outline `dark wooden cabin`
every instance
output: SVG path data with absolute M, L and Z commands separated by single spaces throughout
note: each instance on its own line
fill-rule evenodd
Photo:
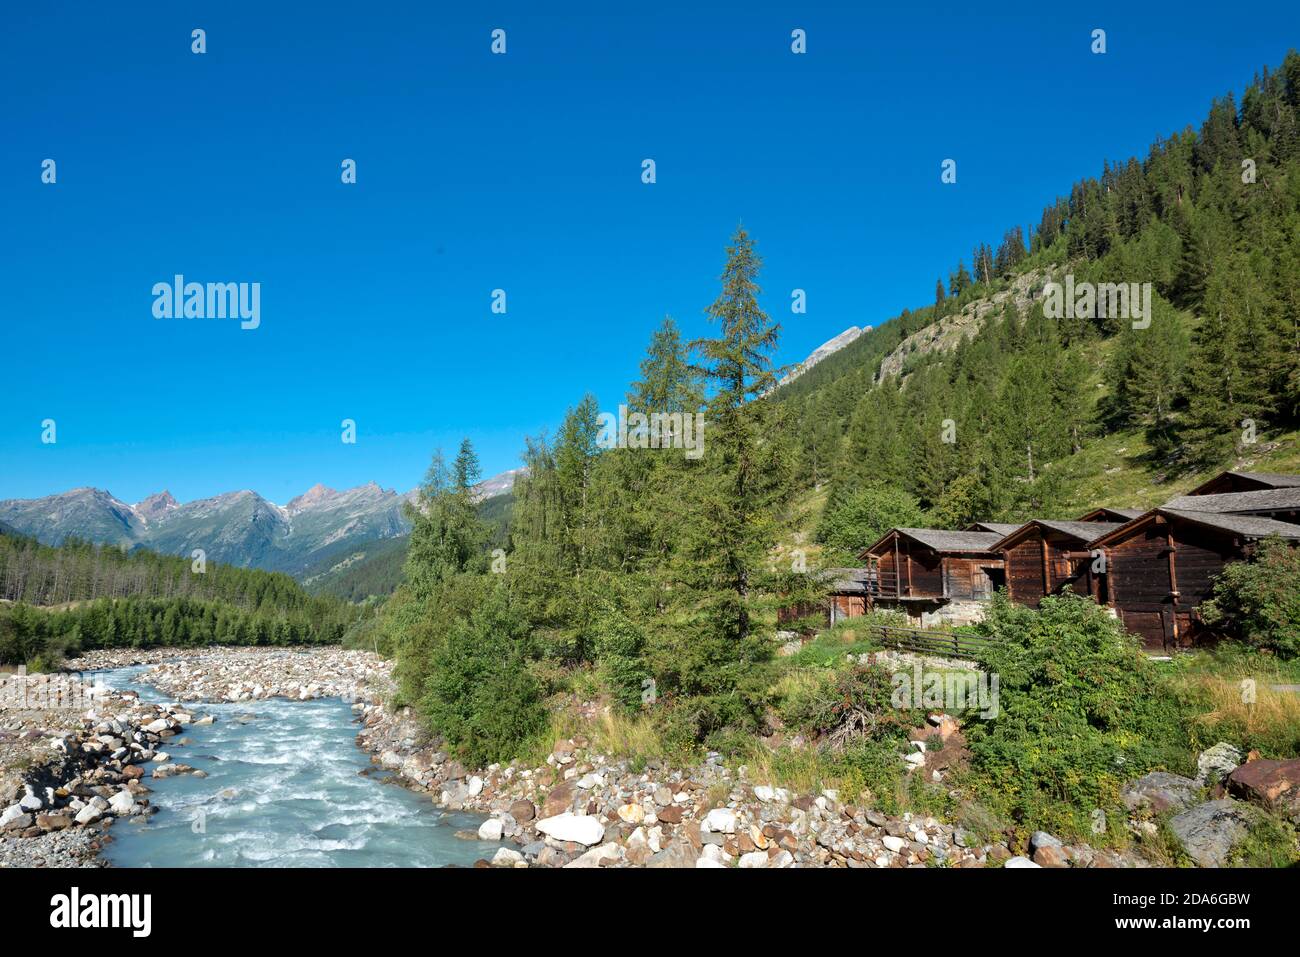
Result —
M 826 582 L 829 600 L 828 619 L 832 626 L 839 621 L 865 614 L 869 607 L 868 587 L 871 576 L 867 569 L 857 568 L 836 568 L 826 570 L 820 578 Z
M 1163 651 L 1194 644 L 1205 632 L 1195 609 L 1211 594 L 1214 582 L 1229 562 L 1247 558 L 1258 540 L 1274 534 L 1291 541 L 1300 540 L 1300 527 L 1265 517 L 1157 508 L 1116 529 L 1105 532 L 1087 544 L 1090 549 L 1102 549 L 1106 557 L 1106 576 L 1094 580 L 1094 597 L 1115 609 L 1129 631 L 1141 636 L 1149 651 Z
M 1246 515 L 1274 519 L 1284 522 L 1293 523 L 1300 521 L 1300 487 L 1284 487 L 1238 492 L 1179 496 L 1166 503 L 1163 507 L 1176 510 L 1226 514 Z
M 1225 471 L 1187 493 L 1190 496 L 1195 496 L 1300 487 L 1300 475 L 1260 472 Z
M 1092 559 L 1087 543 L 1097 536 L 1121 527 L 1121 522 L 1034 520 L 1022 526 L 999 541 L 995 547 L 1003 555 L 1008 594 L 1013 601 L 1037 608 L 1045 595 L 1056 594 L 1068 589 L 1082 595 L 1093 594 L 1093 585 L 1090 568 Z
M 1143 509 L 1120 509 L 1101 507 L 1092 510 L 1078 517 L 1075 521 L 1086 522 L 1097 522 L 1124 523 L 1132 520 L 1143 514 Z
M 1002 536 L 995 532 L 895 528 L 859 555 L 867 562 L 869 606 L 881 603 L 906 610 L 911 617 L 925 621 L 927 613 L 935 613 L 941 606 L 954 603 L 987 601 L 1004 582 L 1002 557 L 992 548 Z

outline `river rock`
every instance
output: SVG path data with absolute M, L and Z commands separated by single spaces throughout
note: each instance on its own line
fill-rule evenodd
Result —
M 558 841 L 569 841 L 590 846 L 598 843 L 604 838 L 605 827 L 598 819 L 592 816 L 575 814 L 567 811 L 558 815 L 547 817 L 537 821 L 536 830 Z
M 129 791 L 123 790 L 114 795 L 108 802 L 109 808 L 115 815 L 122 816 L 129 815 L 135 812 L 136 806 L 134 795 Z
M 500 847 L 496 852 L 491 860 L 492 866 L 502 866 L 513 867 L 525 861 L 524 855 L 513 849 L 505 847 Z
M 541 813 L 543 817 L 554 817 L 572 809 L 575 791 L 574 782 L 565 782 L 552 790 L 544 801 Z
M 592 848 L 564 866 L 566 868 L 594 868 L 618 861 L 623 857 L 623 846 L 610 842 Z
M 709 811 L 702 824 L 702 829 L 719 834 L 734 834 L 736 830 L 736 817 L 735 812 L 727 808 L 716 808 Z
M 1131 811 L 1146 806 L 1157 812 L 1173 809 L 1180 810 L 1194 803 L 1201 786 L 1194 780 L 1164 771 L 1155 771 L 1128 783 L 1121 791 L 1122 800 Z
M 1244 764 L 1232 771 L 1227 780 L 1227 786 L 1230 793 L 1285 815 L 1294 821 L 1300 822 L 1300 759 L 1282 760 L 1259 759 Z
M 1227 865 L 1233 848 L 1246 837 L 1253 819 L 1250 806 L 1231 799 L 1220 799 L 1201 804 L 1184 811 L 1170 820 L 1170 828 L 1188 855 L 1202 867 L 1222 867 Z
M 1242 761 L 1242 754 L 1238 748 L 1228 742 L 1221 742 L 1199 754 L 1197 764 L 1197 782 L 1204 785 L 1212 774 L 1220 779 L 1226 778 Z
M 509 810 L 511 817 L 521 824 L 526 824 L 534 820 L 536 813 L 535 807 L 531 801 L 521 799 L 514 802 L 510 805 Z
M 483 822 L 478 829 L 478 839 L 485 841 L 501 841 L 504 829 L 504 823 L 500 819 L 492 818 Z
M 659 853 L 654 855 L 646 866 L 648 868 L 695 868 L 701 855 L 690 844 L 683 841 L 675 841 Z

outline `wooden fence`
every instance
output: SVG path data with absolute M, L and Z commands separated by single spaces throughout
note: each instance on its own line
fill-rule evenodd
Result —
M 884 648 L 939 656 L 972 659 L 978 658 L 981 652 L 996 644 L 994 640 L 975 635 L 937 631 L 926 631 L 912 628 L 881 625 L 862 625 L 861 631 L 874 638 Z M 854 630 L 859 630 L 856 624 Z

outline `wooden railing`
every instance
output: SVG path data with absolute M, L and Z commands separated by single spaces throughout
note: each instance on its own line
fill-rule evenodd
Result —
M 975 659 L 979 657 L 981 652 L 996 644 L 994 640 L 975 635 L 938 631 L 929 631 L 904 627 L 881 625 L 864 625 L 862 630 L 874 638 L 885 648 L 942 656 Z

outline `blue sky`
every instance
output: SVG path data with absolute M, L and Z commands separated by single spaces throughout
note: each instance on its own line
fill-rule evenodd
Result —
M 765 258 L 765 306 L 784 326 L 778 361 L 793 362 L 850 325 L 874 324 L 932 300 L 934 282 L 982 239 L 996 246 L 1008 225 L 1036 223 L 1042 206 L 1106 160 L 1145 154 L 1154 137 L 1202 120 L 1214 95 L 1237 91 L 1300 39 L 1300 6 L 1264 2 L 1237 16 L 1218 4 L 1036 4 L 996 11 L 983 4 L 913 4 L 897 11 L 818 3 L 646 4 L 627 12 L 532 2 L 488 5 L 315 3 L 291 14 L 265 2 L 77 4 L 11 6 L 0 41 L 0 277 L 3 281 L 3 401 L 0 405 L 0 497 L 32 497 L 92 484 L 131 502 L 167 487 L 182 501 L 248 487 L 280 503 L 319 481 L 340 489 L 373 480 L 403 490 L 416 485 L 434 448 L 473 438 L 488 474 L 516 466 L 525 435 L 553 429 L 586 390 L 612 411 L 633 378 L 652 329 L 670 313 L 690 337 L 704 335 L 728 238 L 742 220 Z M 261 282 L 261 325 L 154 319 L 151 287 L 179 272 L 194 281 Z M 808 313 L 790 314 L 790 289 L 807 290 Z M 790 53 L 790 30 L 807 30 L 808 54 Z M 958 160 L 958 184 L 939 183 L 944 158 Z M 490 32 L 507 30 L 507 54 L 491 55 Z M 1090 32 L 1107 30 L 1107 54 L 1090 53 Z M 344 158 L 357 160 L 358 183 L 339 182 Z M 58 443 L 41 444 L 41 420 L 56 420 Z M 207 30 L 207 53 L 190 53 L 193 28 Z M 492 289 L 506 289 L 507 314 L 490 312 Z M 57 184 L 40 183 L 43 159 L 56 159 Z M 356 445 L 340 442 L 342 419 L 357 421 Z M 642 159 L 657 161 L 657 183 L 641 183 Z

